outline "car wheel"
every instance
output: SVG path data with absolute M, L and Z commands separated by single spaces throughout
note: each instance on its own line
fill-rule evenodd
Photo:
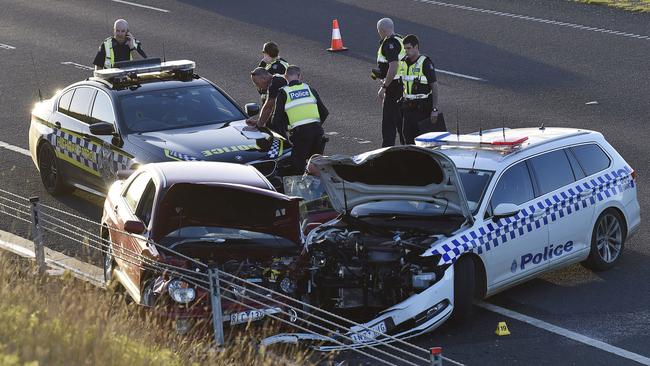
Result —
M 458 322 L 462 322 L 470 318 L 473 312 L 473 303 L 476 283 L 475 282 L 475 268 L 473 260 L 468 256 L 464 256 L 455 262 L 454 267 L 454 306 L 452 314 L 452 320 Z
M 623 250 L 625 237 L 624 226 L 624 222 L 619 212 L 613 209 L 606 209 L 598 218 L 592 232 L 590 255 L 584 263 L 589 268 L 599 271 L 606 270 L 612 268 L 619 259 Z
M 55 196 L 63 194 L 69 191 L 70 188 L 65 183 L 61 173 L 59 161 L 52 146 L 48 143 L 44 143 L 38 150 L 38 164 L 40 172 L 40 177 L 45 188 L 51 195 Z

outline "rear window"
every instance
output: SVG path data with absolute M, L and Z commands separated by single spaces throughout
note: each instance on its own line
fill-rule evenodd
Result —
M 70 105 L 69 112 L 70 116 L 84 122 L 88 120 L 88 114 L 90 107 L 91 102 L 95 91 L 90 88 L 81 87 L 76 89 Z
M 67 112 L 69 108 L 72 97 L 74 92 L 74 88 L 73 90 L 68 91 L 60 97 L 58 107 L 59 111 L 63 112 Z
M 575 179 L 570 163 L 564 150 L 556 150 L 530 159 L 529 163 L 532 169 L 539 188 L 539 195 L 543 195 L 566 185 L 573 183 Z
M 573 153 L 584 172 L 588 176 L 604 170 L 610 166 L 610 159 L 598 145 L 594 144 L 589 144 L 572 147 L 569 149 Z

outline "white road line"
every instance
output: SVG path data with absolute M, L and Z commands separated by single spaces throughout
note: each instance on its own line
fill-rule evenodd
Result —
M 16 49 L 16 47 L 6 44 L 0 43 L 0 48 L 3 49 L 7 49 L 11 50 Z
M 440 69 L 436 69 L 436 72 L 454 76 L 464 78 L 471 80 L 478 81 L 484 81 L 486 80 L 478 77 L 476 77 L 467 75 L 453 72 Z
M 61 62 L 62 65 L 65 65 L 72 66 L 78 69 L 91 71 L 94 70 L 94 67 L 89 66 L 72 62 Z
M 144 8 L 161 12 L 167 13 L 171 12 L 168 10 L 159 8 L 151 6 L 140 4 L 127 1 L 119 0 L 111 0 L 111 1 L 124 4 L 130 5 L 138 7 Z
M 414 1 L 428 4 L 441 6 L 476 12 L 519 19 L 529 21 L 567 27 L 589 31 L 615 35 L 626 37 L 646 40 L 650 40 L 650 35 L 642 35 L 602 28 L 593 27 L 577 24 L 546 19 L 522 15 L 485 9 L 436 1 L 430 0 L 414 0 Z
M 0 148 L 4 148 L 12 151 L 20 153 L 27 156 L 31 156 L 29 150 L 16 146 L 12 145 L 2 141 L 0 141 Z
M 484 302 L 480 302 L 476 305 L 488 310 L 526 323 L 536 327 L 562 336 L 573 340 L 599 349 L 636 362 L 641 364 L 650 366 L 650 358 L 626 350 L 595 339 L 586 336 L 546 322 L 502 307 Z

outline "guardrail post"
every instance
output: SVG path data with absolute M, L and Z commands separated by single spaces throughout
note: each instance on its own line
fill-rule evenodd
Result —
M 430 365 L 433 366 L 442 366 L 442 348 L 440 347 L 433 347 L 432 349 L 431 347 L 430 358 Z
M 31 211 L 32 227 L 35 257 L 39 274 L 44 274 L 46 270 L 42 228 L 40 218 L 40 210 L 39 197 L 30 197 L 29 200 L 31 204 Z
M 223 318 L 221 302 L 219 278 L 218 269 L 211 268 L 213 269 L 208 269 L 210 284 L 211 302 L 215 340 L 217 346 L 221 348 L 224 344 Z

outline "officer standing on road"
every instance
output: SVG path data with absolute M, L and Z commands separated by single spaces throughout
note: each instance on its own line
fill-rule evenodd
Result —
M 382 18 L 377 23 L 377 30 L 381 40 L 380 46 L 377 55 L 378 68 L 372 70 L 372 75 L 373 79 L 382 79 L 382 84 L 378 92 L 378 97 L 383 101 L 382 114 L 382 147 L 393 146 L 395 143 L 396 131 L 399 135 L 400 141 L 404 145 L 404 139 L 402 133 L 402 119 L 398 105 L 398 100 L 402 95 L 402 84 L 397 78 L 400 60 L 405 56 L 401 37 L 395 34 L 393 21 L 389 18 Z
M 293 146 L 291 154 L 292 174 L 299 175 L 304 173 L 307 160 L 313 155 L 323 153 L 323 137 L 324 133 L 322 125 L 329 113 L 316 91 L 311 87 L 302 81 L 300 68 L 291 64 L 284 75 L 289 84 L 283 87 L 277 97 L 272 126 L 279 128 L 284 127 L 288 132 L 289 138 Z M 283 130 L 278 132 L 286 136 Z
M 277 44 L 273 42 L 266 42 L 263 46 L 262 54 L 264 55 L 258 66 L 263 68 L 267 70 L 272 75 L 285 75 L 286 69 L 289 65 L 287 61 L 279 57 L 279 48 Z M 261 94 L 262 105 L 266 101 L 267 95 L 267 94 Z
M 113 29 L 113 36 L 106 38 L 100 46 L 93 62 L 96 70 L 106 68 L 111 68 L 118 62 L 131 60 L 138 54 L 143 58 L 147 57 L 142 49 L 141 44 L 129 31 L 127 20 L 119 19 L 115 21 Z
M 403 133 L 406 144 L 415 144 L 414 138 L 423 133 L 437 131 L 447 131 L 442 114 L 438 110 L 438 93 L 437 82 L 434 64 L 428 56 L 421 55 L 419 49 L 419 39 L 414 35 L 407 35 L 403 40 L 406 56 L 400 69 L 404 89 L 401 104 L 403 116 Z
M 256 67 L 251 73 L 251 79 L 253 83 L 257 88 L 260 94 L 267 94 L 268 97 L 263 104 L 259 116 L 248 118 L 246 121 L 249 126 L 265 127 L 271 120 L 280 88 L 281 88 L 287 85 L 287 80 L 281 75 L 273 75 L 263 67 Z

